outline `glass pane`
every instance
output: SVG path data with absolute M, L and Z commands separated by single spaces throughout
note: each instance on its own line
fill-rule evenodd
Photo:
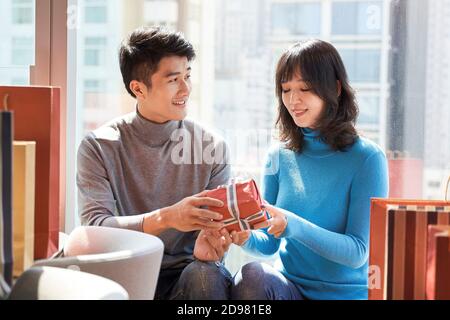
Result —
M 104 90 L 104 80 L 97 79 L 91 80 L 92 79 L 88 79 L 84 81 L 84 88 L 85 92 L 100 92 Z
M 14 24 L 31 24 L 33 21 L 33 9 L 32 5 L 28 6 L 30 7 L 13 7 L 12 16 L 13 25 Z M 31 2 L 30 0 L 30 4 L 33 4 Z
M 11 45 L 11 65 L 29 65 L 33 64 L 34 58 L 34 47 L 33 38 L 29 37 L 13 37 Z
M 86 37 L 85 40 L 85 45 L 96 46 L 100 47 L 106 45 L 107 39 L 104 37 Z
M 0 2 L 0 12 L 10 12 L 10 14 L 4 14 L 0 22 L 0 83 L 4 85 L 24 85 L 29 84 L 29 66 L 34 64 L 35 43 L 35 24 L 34 20 L 35 10 L 35 0 L 5 0 Z
M 367 49 L 341 49 L 340 53 L 344 63 L 350 80 L 355 83 L 360 82 L 378 83 L 380 80 L 380 56 L 381 52 L 379 50 Z
M 9 66 L 5 67 L 0 66 L 0 85 L 27 85 L 30 83 L 29 74 L 29 66 Z
M 334 2 L 332 6 L 332 34 L 337 35 L 366 35 L 381 34 L 383 25 L 382 8 L 383 4 L 382 1 L 345 1 L 343 2 Z
M 107 19 L 107 8 L 104 6 L 90 6 L 85 8 L 85 22 L 88 23 L 105 23 Z
M 84 43 L 85 43 L 84 50 L 84 62 L 85 66 L 100 66 L 105 64 L 107 59 L 107 53 L 109 49 L 107 43 L 107 39 L 104 37 L 86 37 Z
M 85 65 L 88 66 L 97 66 L 100 64 L 99 61 L 99 52 L 98 50 L 86 49 L 85 52 Z
M 320 34 L 321 20 L 321 7 L 320 3 L 273 3 L 271 7 L 271 14 L 272 30 L 273 34 L 292 35 L 316 35 Z
M 379 123 L 380 113 L 379 107 L 380 101 L 379 97 L 375 96 L 367 96 L 363 94 L 358 94 L 359 110 L 359 115 L 357 123 L 360 125 L 370 124 L 373 125 Z
M 177 1 L 151 0 L 145 0 L 144 7 L 144 19 L 148 25 L 159 25 L 164 26 L 171 29 L 175 29 L 178 19 L 178 5 Z M 192 10 L 192 8 L 189 9 Z

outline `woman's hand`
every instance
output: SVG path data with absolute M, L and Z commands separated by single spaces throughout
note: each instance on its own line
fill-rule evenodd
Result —
M 232 243 L 236 245 L 241 246 L 248 240 L 251 234 L 251 231 L 249 230 L 246 230 L 238 232 L 236 231 L 232 231 L 231 234 Z
M 269 226 L 270 226 L 267 231 L 268 233 L 273 235 L 277 238 L 279 238 L 284 232 L 287 226 L 287 219 L 285 214 L 279 209 L 265 202 L 264 204 L 266 209 L 269 213 L 271 217 L 268 221 Z

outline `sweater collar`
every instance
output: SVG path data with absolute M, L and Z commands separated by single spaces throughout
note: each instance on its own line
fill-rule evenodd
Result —
M 335 153 L 331 146 L 325 143 L 320 136 L 320 130 L 315 130 L 308 128 L 300 128 L 300 134 L 303 135 L 304 147 L 302 153 L 309 156 L 318 157 L 323 157 L 331 155 Z
M 171 136 L 174 131 L 182 126 L 182 121 L 168 121 L 164 123 L 157 123 L 146 118 L 139 112 L 136 106 L 136 110 L 132 116 L 131 122 L 131 126 L 136 135 L 142 138 L 148 144 L 152 146 L 160 146 L 164 144 L 169 141 Z

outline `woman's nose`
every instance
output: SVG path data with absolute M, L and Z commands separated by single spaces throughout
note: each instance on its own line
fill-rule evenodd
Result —
M 290 95 L 289 103 L 291 104 L 296 102 L 299 101 L 300 101 L 298 93 L 294 90 L 291 90 Z

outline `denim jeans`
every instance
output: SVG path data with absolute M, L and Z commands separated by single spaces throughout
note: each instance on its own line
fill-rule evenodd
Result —
M 155 300 L 176 300 L 180 299 L 193 300 L 228 300 L 230 296 L 230 289 L 232 282 L 232 276 L 222 263 L 208 262 L 202 262 L 197 260 L 192 262 L 182 269 L 175 269 L 161 270 L 155 295 Z
M 250 262 L 241 268 L 234 277 L 231 289 L 231 300 L 304 300 L 300 292 L 294 283 L 270 266 L 266 264 L 257 262 Z

